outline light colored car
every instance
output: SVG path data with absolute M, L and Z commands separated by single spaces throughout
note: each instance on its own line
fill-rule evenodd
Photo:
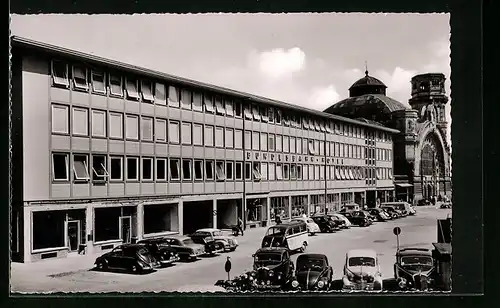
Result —
M 320 228 L 314 221 L 314 220 L 308 217 L 297 217 L 299 218 L 295 218 L 291 221 L 301 221 L 307 224 L 307 230 L 311 236 L 312 235 L 313 235 L 321 232 Z
M 344 275 L 342 281 L 344 290 L 360 290 L 371 291 L 375 290 L 380 291 L 383 287 L 383 281 L 380 266 L 376 252 L 371 249 L 356 249 L 347 251 L 344 269 Z
M 215 241 L 223 244 L 224 246 L 224 250 L 225 252 L 230 251 L 235 251 L 239 244 L 238 243 L 236 239 L 232 236 L 224 235 L 224 234 L 220 229 L 210 228 L 202 228 L 204 229 L 199 229 L 194 233 L 208 233 Z
M 352 226 L 351 222 L 343 215 L 338 213 L 333 213 L 335 214 L 329 214 L 330 216 L 335 217 L 345 222 L 345 226 L 349 228 L 350 227 Z

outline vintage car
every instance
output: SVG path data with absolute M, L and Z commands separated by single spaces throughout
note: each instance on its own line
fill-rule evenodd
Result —
M 409 203 L 407 202 L 402 201 L 398 202 L 385 202 L 381 204 L 381 207 L 384 208 L 387 206 L 391 206 L 398 212 L 399 212 L 401 217 L 404 217 L 409 215 L 410 207 L 411 207 Z
M 148 249 L 155 259 L 159 261 L 162 266 L 170 265 L 179 260 L 179 256 L 176 251 L 176 250 L 171 247 L 167 244 L 161 239 L 147 239 L 139 241 L 138 244 L 142 244 Z
M 154 271 L 154 269 L 159 267 L 162 265 L 143 244 L 125 244 L 114 248 L 114 249 L 100 256 L 96 259 L 94 264 L 98 270 L 106 271 L 107 270 L 121 270 L 136 273 L 141 273 Z
M 238 241 L 233 236 L 229 236 L 225 235 L 221 230 L 213 228 L 206 228 L 202 229 L 198 229 L 195 233 L 190 235 L 191 238 L 200 237 L 208 238 L 208 239 L 217 243 L 221 243 L 223 246 L 223 251 L 227 252 L 230 251 L 235 251 L 238 246 Z
M 288 222 L 269 227 L 265 235 L 262 240 L 261 244 L 261 248 L 278 247 L 286 248 L 291 251 L 298 251 L 303 252 L 306 250 L 309 243 L 308 240 L 308 236 L 307 225 L 302 221 L 291 221 Z
M 292 288 L 295 290 L 308 290 L 325 291 L 330 290 L 333 279 L 333 270 L 328 261 L 327 257 L 322 254 L 302 254 L 297 258 L 295 276 L 291 284 Z
M 317 214 L 311 217 L 314 221 L 319 227 L 322 233 L 329 233 L 340 230 L 340 226 L 336 221 L 331 219 L 328 215 L 318 214 Z
M 387 205 L 385 206 L 381 206 L 380 208 L 390 215 L 391 215 L 391 219 L 396 219 L 402 217 L 400 212 L 396 210 L 393 206 Z
M 343 205 L 341 210 L 340 211 L 340 212 L 344 212 L 356 210 L 360 210 L 361 208 L 359 204 L 354 203 L 351 203 Z
M 281 290 L 290 288 L 294 271 L 294 265 L 291 259 L 288 249 L 284 248 L 260 248 L 253 255 L 254 260 L 253 265 L 253 271 L 248 274 L 248 279 L 251 280 L 256 289 L 261 290 L 272 290 L 281 289 Z
M 349 211 L 342 214 L 354 225 L 356 225 L 362 227 L 366 227 L 372 224 L 373 223 L 369 215 L 369 214 L 364 211 Z
M 383 222 L 388 220 L 391 219 L 385 211 L 379 208 L 373 208 L 366 210 L 378 221 L 379 221 Z
M 222 244 L 211 242 L 202 244 L 198 244 L 194 242 L 192 238 L 185 236 L 171 236 L 167 237 L 161 238 L 161 241 L 172 248 L 176 251 L 178 255 L 180 260 L 185 261 L 189 261 L 196 260 L 200 256 L 207 254 L 213 254 L 211 253 L 223 250 Z
M 412 216 L 416 215 L 416 209 L 412 206 L 410 206 L 409 209 L 409 215 Z
M 383 282 L 377 255 L 375 251 L 370 249 L 357 249 L 355 250 L 351 250 L 347 252 L 344 268 L 344 275 L 342 280 L 343 284 L 343 290 L 365 290 L 369 291 L 378 290 L 382 290 L 383 286 Z
M 452 203 L 448 201 L 443 201 L 440 206 L 441 210 L 442 209 L 452 208 Z
M 321 232 L 321 230 L 317 223 L 312 219 L 307 217 L 298 217 L 291 220 L 294 221 L 301 221 L 305 223 L 306 223 L 307 229 L 307 230 L 309 233 L 309 235 L 314 235 L 317 233 Z
M 340 220 L 344 222 L 345 223 L 341 225 L 341 228 L 346 228 L 346 229 L 351 227 L 352 225 L 352 223 L 343 215 L 339 213 L 335 213 L 331 214 L 328 214 L 330 217 L 339 219 Z
M 394 265 L 394 275 L 398 285 L 401 290 L 427 290 L 433 287 L 435 279 L 434 275 L 435 275 L 434 263 L 431 250 L 424 248 L 407 248 L 401 249 L 396 253 L 396 262 Z

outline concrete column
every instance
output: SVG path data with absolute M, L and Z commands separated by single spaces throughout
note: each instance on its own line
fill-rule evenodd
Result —
M 23 261 L 24 263 L 28 263 L 32 261 L 31 259 L 32 235 L 31 237 L 32 229 L 32 223 L 33 223 L 31 210 L 28 208 L 24 207 L 22 208 L 23 212 L 23 235 L 22 248 L 21 246 L 23 257 L 22 255 Z
M 86 227 L 86 231 L 85 233 L 87 238 L 86 239 L 86 254 L 92 254 L 94 251 L 94 246 L 93 244 L 95 240 L 94 239 L 94 224 L 95 220 L 94 216 L 94 208 L 91 204 L 86 207 L 86 221 L 85 225 Z
M 292 217 L 292 197 L 290 196 L 288 196 L 288 215 L 291 220 Z
M 352 202 L 355 202 L 355 192 L 352 192 Z
M 213 199 L 212 212 L 212 226 L 213 228 L 217 228 L 217 199 Z
M 178 204 L 177 208 L 178 214 L 177 213 L 178 225 L 178 231 L 180 235 L 182 235 L 184 234 L 183 229 L 183 200 L 181 199 Z
M 267 226 L 270 226 L 271 224 L 271 206 L 270 197 L 267 197 L 266 200 L 266 209 L 267 217 L 266 215 L 267 219 Z
M 311 196 L 309 193 L 307 196 L 307 209 L 306 207 L 307 216 L 310 216 L 311 214 L 310 208 L 311 202 Z
M 144 205 L 141 203 L 140 202 L 137 206 L 137 210 L 136 229 L 136 236 L 137 240 L 139 240 L 143 239 L 144 233 Z

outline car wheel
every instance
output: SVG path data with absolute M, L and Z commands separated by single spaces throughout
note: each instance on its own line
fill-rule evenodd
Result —
M 305 242 L 301 245 L 303 246 L 299 249 L 301 251 L 299 252 L 303 252 L 302 253 L 306 251 L 307 247 L 307 245 Z
M 97 269 L 101 271 L 104 271 L 108 269 L 108 265 L 106 261 L 102 260 L 97 263 Z
M 133 266 L 132 264 L 131 271 L 133 273 L 139 273 L 139 268 L 138 266 L 134 264 Z

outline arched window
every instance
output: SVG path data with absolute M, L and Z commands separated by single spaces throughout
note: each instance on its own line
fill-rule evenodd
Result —
M 436 174 L 439 178 L 445 175 L 445 166 L 444 157 L 440 143 L 440 142 L 434 134 L 435 133 L 431 133 L 425 139 L 421 154 L 421 175 L 426 176 L 431 176 Z

